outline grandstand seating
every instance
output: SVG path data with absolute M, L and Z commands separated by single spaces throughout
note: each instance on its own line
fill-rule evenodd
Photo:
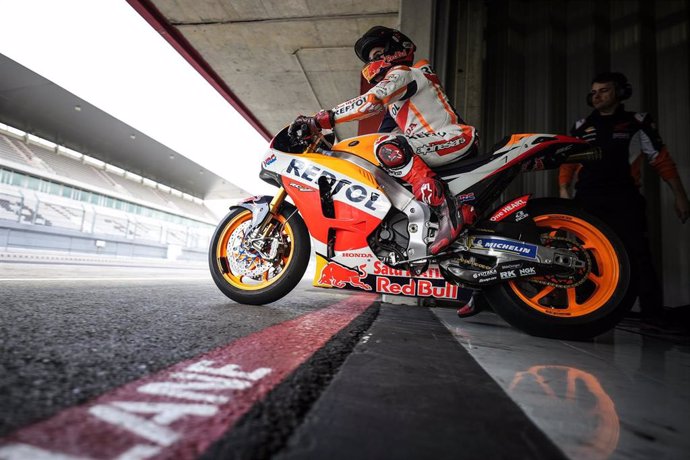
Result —
M 117 235 L 115 236 L 128 237 L 129 235 L 127 219 L 123 217 L 117 218 L 117 217 L 98 215 L 94 221 L 93 229 L 93 233 L 98 234 Z
M 28 165 L 29 163 L 24 155 L 20 153 L 14 144 L 13 144 L 11 139 L 1 134 L 0 135 L 0 158 L 2 158 L 19 164 Z
M 191 215 L 200 215 L 200 216 L 213 221 L 217 220 L 215 216 L 206 208 L 197 204 L 176 196 L 174 195 L 168 195 L 169 201 L 175 205 L 181 211 Z
M 78 230 L 96 235 L 101 234 L 193 248 L 203 248 L 207 246 L 213 231 L 213 226 L 191 222 L 187 224 L 164 221 L 143 215 L 130 213 L 114 208 L 95 205 L 88 201 L 78 201 L 58 195 L 42 192 L 37 189 L 23 189 L 9 183 L 0 184 L 0 225 L 3 220 L 22 223 Z M 173 214 L 192 216 L 207 221 L 216 221 L 215 216 L 203 205 L 130 179 L 113 171 L 92 166 L 78 159 L 59 154 L 32 142 L 28 144 L 19 139 L 0 132 L 0 157 L 10 168 L 13 163 L 35 170 L 37 178 L 46 173 L 70 178 L 84 184 L 83 190 L 101 193 L 106 190 L 113 190 L 122 198 L 129 196 L 137 199 L 136 203 L 149 202 L 155 208 L 162 208 Z
M 30 146 L 35 155 L 49 165 L 52 170 L 59 175 L 66 176 L 84 183 L 103 188 L 110 188 L 110 184 L 91 166 L 71 158 L 51 152 L 38 146 Z
M 84 212 L 83 210 L 69 207 L 54 203 L 45 202 L 41 204 L 39 209 L 41 216 L 44 220 L 46 225 L 48 225 L 79 230 L 82 228 Z
M 187 242 L 187 234 L 184 230 L 180 229 L 166 228 L 166 241 L 168 244 L 172 244 L 176 245 L 185 246 Z
M 15 221 L 17 220 L 17 205 L 16 201 L 7 197 L 0 195 L 0 219 L 5 219 Z
M 215 216 L 204 206 L 172 194 L 160 191 L 136 181 L 106 170 L 102 170 L 76 159 L 59 154 L 35 144 L 27 144 L 0 133 L 0 159 L 4 159 L 77 180 L 83 183 L 108 190 L 114 190 L 120 194 L 133 197 L 180 212 L 208 220 L 216 220 Z
M 127 191 L 128 194 L 149 202 L 165 206 L 167 203 L 158 196 L 152 188 L 118 175 L 105 171 L 104 174 L 106 175 L 117 184 Z
M 161 225 L 156 225 L 140 222 L 134 222 L 133 236 L 136 239 L 152 241 L 160 242 L 161 240 L 162 232 L 164 231 L 164 227 Z

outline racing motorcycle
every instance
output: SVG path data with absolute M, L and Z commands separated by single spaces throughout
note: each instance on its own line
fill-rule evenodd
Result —
M 287 295 L 303 277 L 310 258 L 312 237 L 316 264 L 313 286 L 455 301 L 474 293 L 510 324 L 532 335 L 565 339 L 581 339 L 595 336 L 612 328 L 633 305 L 629 257 L 619 239 L 602 222 L 573 205 L 568 199 L 533 199 L 530 194 L 514 197 L 494 209 L 493 205 L 515 176 L 523 172 L 556 168 L 563 163 L 596 160 L 602 153 L 578 138 L 548 134 L 514 134 L 503 139 L 486 154 L 434 169 L 460 202 L 473 205 L 478 215 L 476 222 L 465 227 L 456 241 L 440 254 L 431 255 L 428 248 L 439 228 L 436 217 L 427 204 L 416 200 L 408 187 L 382 170 L 373 150 L 378 133 L 343 140 L 333 145 L 322 134 L 299 131 L 297 136 L 286 127 L 273 138 L 261 166 L 260 178 L 279 188 L 275 196 L 252 196 L 232 208 L 217 227 L 210 244 L 209 263 L 213 279 L 221 292 L 241 304 L 266 304 Z

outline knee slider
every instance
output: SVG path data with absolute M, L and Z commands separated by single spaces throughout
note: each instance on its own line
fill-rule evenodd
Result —
M 375 147 L 375 154 L 384 169 L 391 171 L 399 170 L 403 168 L 411 162 L 414 155 L 410 146 L 406 139 L 402 136 L 387 136 L 378 140 Z

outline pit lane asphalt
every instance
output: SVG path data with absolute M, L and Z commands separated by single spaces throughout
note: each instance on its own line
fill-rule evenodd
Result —
M 562 453 L 526 417 L 427 309 L 375 304 L 337 334 L 263 400 L 257 402 L 242 420 L 201 455 L 201 459 L 234 458 L 346 458 L 428 458 L 456 458 L 460 449 L 467 458 L 563 458 Z M 0 264 L 0 281 L 0 298 L 0 437 L 172 365 L 299 316 L 328 307 L 352 295 L 348 291 L 314 289 L 307 278 L 291 294 L 269 306 L 242 306 L 231 301 L 217 290 L 205 268 L 190 270 L 151 268 Z M 491 426 L 500 417 L 504 430 L 498 437 Z M 468 424 L 460 420 L 479 420 Z
M 25 264 L 0 263 L 0 279 L 13 278 L 13 281 L 0 281 L 0 437 L 33 422 L 53 415 L 63 409 L 86 401 L 116 387 L 270 326 L 325 307 L 350 294 L 312 288 L 308 279 L 303 280 L 298 288 L 280 301 L 266 306 L 242 306 L 228 299 L 215 286 L 206 268 L 182 269 Z

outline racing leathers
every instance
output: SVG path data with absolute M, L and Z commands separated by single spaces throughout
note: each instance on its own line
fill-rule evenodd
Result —
M 577 177 L 575 200 L 586 210 L 608 224 L 621 239 L 625 245 L 635 269 L 639 270 L 639 291 L 640 309 L 643 316 L 652 317 L 659 315 L 663 304 L 662 290 L 654 268 L 647 235 L 646 203 L 638 190 L 642 157 L 646 157 L 649 163 L 662 178 L 667 180 L 679 177 L 678 171 L 649 114 L 626 111 L 621 103 L 612 115 L 601 115 L 596 109 L 586 118 L 576 121 L 570 134 L 602 148 L 602 160 L 581 165 L 567 164 L 560 167 L 559 182 L 562 187 L 568 185 Z
M 423 60 L 411 66 L 399 65 L 391 68 L 379 82 L 364 94 L 338 105 L 329 111 L 323 111 L 316 115 L 316 121 L 321 128 L 332 128 L 335 124 L 367 118 L 383 111 L 388 110 L 387 119 L 395 120 L 395 125 L 389 134 L 383 134 L 375 142 L 376 155 L 382 166 L 389 174 L 411 184 L 415 198 L 429 204 L 439 217 L 439 228 L 434 242 L 430 248 L 431 254 L 437 254 L 447 247 L 459 234 L 464 222 L 469 223 L 473 218 L 473 207 L 466 205 L 459 207 L 454 197 L 447 189 L 447 185 L 439 179 L 430 167 L 440 166 L 469 155 L 475 147 L 476 135 L 474 127 L 465 124 L 451 105 L 428 61 Z

